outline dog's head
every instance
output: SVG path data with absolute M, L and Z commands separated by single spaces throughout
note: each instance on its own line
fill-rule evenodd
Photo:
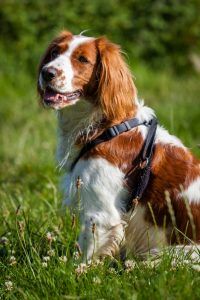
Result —
M 44 105 L 55 109 L 61 109 L 65 107 L 76 103 L 79 99 L 84 98 L 91 102 L 95 107 L 99 106 L 102 112 L 107 119 L 116 119 L 117 113 L 123 119 L 123 111 L 132 112 L 134 105 L 134 98 L 136 94 L 136 90 L 132 80 L 131 74 L 121 54 L 119 46 L 109 42 L 105 37 L 97 38 L 88 37 L 81 35 L 74 35 L 69 32 L 65 31 L 52 41 L 43 57 L 39 67 L 38 86 L 38 90 Z

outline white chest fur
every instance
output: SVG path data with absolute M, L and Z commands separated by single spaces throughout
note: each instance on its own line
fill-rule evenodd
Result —
M 102 211 L 109 216 L 112 216 L 112 222 L 114 222 L 120 218 L 120 214 L 125 210 L 125 200 L 127 199 L 127 195 L 128 191 L 124 188 L 123 183 L 124 174 L 116 167 L 111 164 L 106 160 L 101 158 L 94 158 L 86 160 L 80 160 L 75 167 L 70 177 L 68 191 L 72 202 L 76 199 L 74 199 L 76 191 L 76 181 L 79 176 L 82 182 L 81 189 L 81 206 L 87 214 L 90 210 L 90 213 L 97 214 L 97 212 Z
M 94 246 L 92 242 L 92 224 L 95 224 L 96 230 L 96 236 L 98 236 L 98 242 L 96 242 L 95 251 L 97 254 L 98 250 L 103 253 L 102 246 L 108 254 L 108 243 L 111 244 L 110 239 L 123 239 L 123 225 L 122 216 L 125 211 L 125 205 L 128 195 L 128 191 L 124 187 L 123 182 L 124 174 L 117 168 L 104 159 L 100 158 L 93 158 L 86 160 L 80 160 L 75 167 L 72 173 L 68 179 L 68 195 L 66 202 L 69 206 L 77 205 L 77 190 L 76 186 L 77 178 L 80 177 L 82 184 L 80 190 L 80 205 L 81 209 L 80 213 L 81 219 L 81 234 L 79 240 L 80 245 L 82 249 L 86 249 L 88 259 L 94 251 Z M 87 242 L 87 246 L 83 245 Z M 113 250 L 109 250 L 110 254 Z

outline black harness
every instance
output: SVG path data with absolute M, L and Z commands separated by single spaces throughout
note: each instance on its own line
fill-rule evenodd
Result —
M 148 132 L 141 151 L 139 155 L 139 162 L 137 166 L 138 173 L 137 174 L 137 179 L 131 194 L 131 199 L 134 199 L 127 206 L 127 210 L 129 210 L 134 202 L 140 200 L 148 184 L 150 178 L 151 168 L 151 164 L 153 153 L 154 144 L 157 126 L 157 119 L 153 117 L 150 121 L 141 122 L 136 118 L 130 119 L 117 125 L 115 125 L 105 130 L 101 135 L 85 144 L 71 166 L 71 171 L 72 171 L 79 159 L 85 154 L 93 148 L 98 145 L 104 142 L 108 141 L 125 132 L 129 131 L 134 128 L 142 125 L 148 127 Z M 126 179 L 130 175 L 130 171 L 126 175 Z

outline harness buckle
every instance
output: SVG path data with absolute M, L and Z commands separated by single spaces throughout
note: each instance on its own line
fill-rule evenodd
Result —
M 133 199 L 132 200 L 132 206 L 135 207 L 138 205 L 140 198 L 141 197 L 137 196 Z
M 140 169 L 144 169 L 146 166 L 147 168 L 147 166 L 149 162 L 149 158 L 145 158 L 145 160 L 141 160 L 139 164 Z

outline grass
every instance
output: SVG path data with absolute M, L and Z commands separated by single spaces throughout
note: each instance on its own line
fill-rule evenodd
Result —
M 72 221 L 68 211 L 61 210 L 61 195 L 58 188 L 59 173 L 56 167 L 54 156 L 56 141 L 56 120 L 53 112 L 44 110 L 39 107 L 35 90 L 35 82 L 22 71 L 18 71 L 16 79 L 16 73 L 12 70 L 0 75 L 1 106 L 0 111 L 0 157 L 1 161 L 0 170 L 0 270 L 0 299 L 147 299 L 199 299 L 200 291 L 199 265 L 194 268 L 191 263 L 185 264 L 181 255 L 176 264 L 172 264 L 172 254 L 166 253 L 158 264 L 149 261 L 143 262 L 136 261 L 134 269 L 125 271 L 118 261 L 112 268 L 109 259 L 102 265 L 94 266 L 79 275 L 77 268 L 79 262 L 73 256 L 74 244 L 76 232 L 72 227 Z M 146 103 L 155 109 L 161 123 L 173 133 L 177 135 L 199 156 L 199 119 L 200 91 L 199 78 L 192 76 L 179 78 L 169 73 L 158 73 L 145 67 L 136 67 L 134 71 L 140 96 L 144 98 Z

